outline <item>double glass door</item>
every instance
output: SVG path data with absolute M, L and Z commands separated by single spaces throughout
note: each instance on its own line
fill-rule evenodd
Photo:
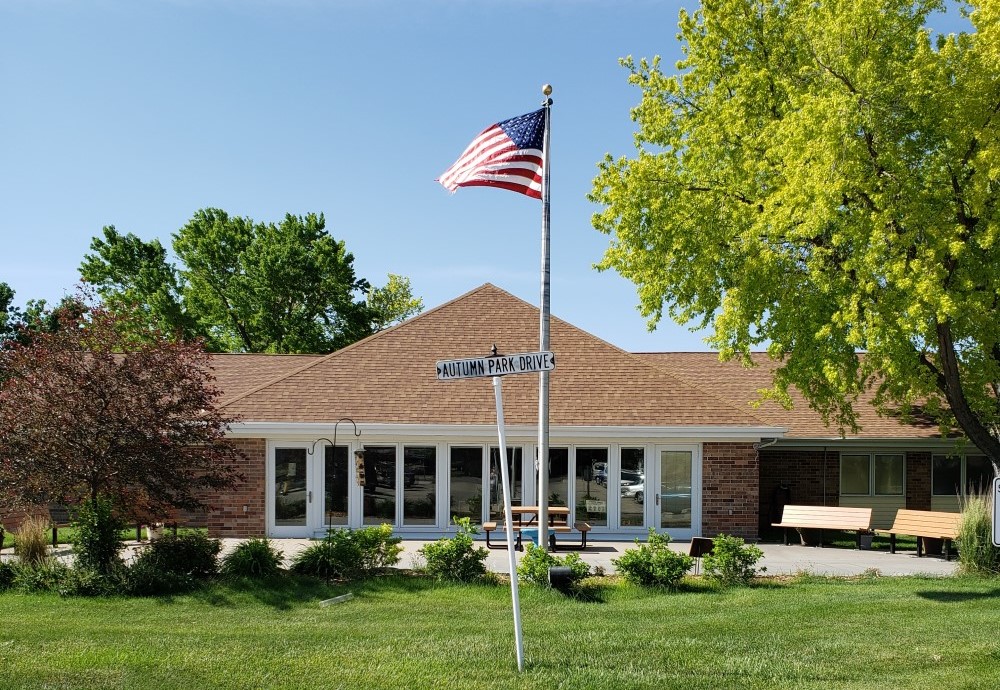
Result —
M 347 527 L 351 506 L 351 487 L 355 485 L 348 446 L 317 446 L 301 443 L 276 444 L 270 451 L 267 471 L 268 534 L 277 537 L 311 537 L 316 531 L 325 527 Z

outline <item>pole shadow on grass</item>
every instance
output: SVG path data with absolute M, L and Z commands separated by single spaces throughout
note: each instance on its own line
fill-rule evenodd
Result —
M 918 597 L 941 603 L 960 603 L 970 601 L 1000 598 L 1000 588 L 996 587 L 985 591 L 968 591 L 964 592 L 944 591 L 927 591 L 915 592 Z

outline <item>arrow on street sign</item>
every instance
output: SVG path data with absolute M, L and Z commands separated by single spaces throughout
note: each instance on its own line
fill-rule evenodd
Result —
M 438 380 L 445 380 L 499 376 L 510 374 L 530 373 L 553 370 L 555 366 L 555 356 L 551 351 L 523 353 L 452 360 L 441 360 L 436 363 Z

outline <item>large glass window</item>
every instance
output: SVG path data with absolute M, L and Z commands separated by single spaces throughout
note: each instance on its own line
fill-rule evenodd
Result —
M 962 465 L 961 458 L 955 456 L 935 455 L 932 461 L 932 477 L 933 495 L 942 496 L 959 496 L 962 484 L 961 479 Z
M 483 448 L 478 447 L 451 447 L 450 452 L 450 488 L 449 509 L 450 517 L 464 518 L 468 516 L 474 524 L 482 523 L 483 471 Z
M 904 472 L 904 456 L 900 454 L 875 454 L 873 470 L 874 478 L 874 495 L 891 495 L 898 496 L 903 494 Z
M 324 490 L 325 503 L 324 512 L 326 526 L 343 526 L 348 524 L 348 494 L 350 473 L 353 469 L 348 462 L 348 448 L 344 446 L 325 446 L 325 471 Z
M 904 456 L 900 454 L 842 454 L 841 458 L 840 493 L 844 495 L 876 496 L 898 496 L 903 494 L 904 478 Z
M 549 490 L 548 505 L 555 506 L 569 506 L 569 448 L 549 448 L 549 481 L 548 486 Z
M 490 498 L 490 520 L 503 522 L 504 518 L 504 512 L 502 470 L 499 447 L 490 447 L 490 456 L 489 490 Z M 523 449 L 519 447 L 507 447 L 507 462 L 508 478 L 511 488 L 511 505 L 523 505 L 522 483 Z
M 622 448 L 620 452 L 621 464 L 618 484 L 620 493 L 619 510 L 619 523 L 621 527 L 640 526 L 644 525 L 644 512 L 642 500 L 637 500 L 638 487 L 644 486 L 645 472 L 644 448 Z
M 365 466 L 366 482 L 364 494 L 364 514 L 363 521 L 365 525 L 390 524 L 395 523 L 396 507 L 396 446 L 365 446 Z
M 870 459 L 868 454 L 863 455 L 841 455 L 841 493 L 852 495 L 870 495 Z
M 403 453 L 403 525 L 433 525 L 436 521 L 436 448 L 432 446 L 405 446 Z
M 575 472 L 576 478 L 576 518 L 587 522 L 593 527 L 608 527 L 607 502 L 608 497 L 607 484 L 608 448 L 577 448 Z M 598 480 L 599 472 L 602 479 Z
M 980 455 L 957 456 L 947 455 L 935 455 L 932 460 L 933 476 L 932 475 L 933 494 L 937 496 L 957 496 L 964 486 L 965 494 L 974 494 L 989 491 L 991 486 L 994 475 L 992 464 L 987 457 Z
M 276 448 L 274 462 L 275 492 L 274 515 L 276 526 L 305 526 L 307 517 L 307 457 L 305 448 Z
M 985 494 L 991 491 L 992 484 L 994 476 L 994 470 L 991 462 L 986 456 L 978 455 L 970 455 L 965 457 L 966 465 L 966 490 L 967 494 Z

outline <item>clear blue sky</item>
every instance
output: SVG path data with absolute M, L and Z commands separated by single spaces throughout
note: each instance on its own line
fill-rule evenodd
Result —
M 616 274 L 593 271 L 609 241 L 589 224 L 595 209 L 585 198 L 603 154 L 633 154 L 630 111 L 640 97 L 617 62 L 621 56 L 662 56 L 669 67 L 681 56 L 675 34 L 679 6 L 696 7 L 695 1 L 613 0 L 1 0 L 0 9 L 0 280 L 14 288 L 18 305 L 31 298 L 53 301 L 74 290 L 82 257 L 105 224 L 165 243 L 198 209 L 211 206 L 260 221 L 278 220 L 286 213 L 324 212 L 331 235 L 346 241 L 359 275 L 382 285 L 388 272 L 406 275 L 429 309 L 488 281 L 538 305 L 541 203 L 511 192 L 469 187 L 451 196 L 434 181 L 486 125 L 539 107 L 543 83 L 553 84 L 552 165 L 552 313 L 624 349 L 635 351 L 704 350 L 703 336 L 666 321 L 651 335 L 636 309 L 635 287 Z

